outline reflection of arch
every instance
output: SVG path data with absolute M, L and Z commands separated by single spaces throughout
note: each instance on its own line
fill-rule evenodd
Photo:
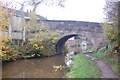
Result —
M 70 38 L 74 36 L 80 36 L 77 34 L 71 34 L 73 35 L 68 35 L 63 37 L 57 41 L 56 46 L 56 50 L 57 54 L 59 54 L 63 53 L 63 50 L 65 42 Z

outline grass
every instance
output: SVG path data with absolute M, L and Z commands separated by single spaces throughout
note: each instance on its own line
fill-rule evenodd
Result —
M 76 55 L 73 59 L 74 63 L 75 62 L 72 67 L 70 71 L 71 72 L 69 72 L 65 75 L 69 78 L 99 78 L 100 76 L 100 71 L 96 66 L 96 62 L 89 59 L 83 55 L 81 54 Z
M 120 71 L 120 68 L 118 68 L 119 66 L 118 67 L 118 62 L 117 58 L 112 56 L 107 55 L 103 54 L 105 53 L 100 50 L 95 53 L 89 54 L 92 56 L 97 57 L 95 58 L 100 58 L 110 64 L 113 70 L 113 71 L 117 73 L 117 75 L 120 75 L 120 73 L 117 71 Z

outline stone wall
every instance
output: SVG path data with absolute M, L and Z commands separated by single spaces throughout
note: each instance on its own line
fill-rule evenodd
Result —
M 54 30 L 58 30 L 69 31 L 81 31 L 94 32 L 101 33 L 102 32 L 102 28 L 100 24 L 99 23 L 91 22 L 77 21 L 63 21 L 57 20 L 59 21 L 55 20 L 46 20 L 42 22 L 46 23 L 45 24 L 45 27 L 46 25 L 49 29 L 50 28 Z
M 53 20 L 44 20 L 46 21 L 42 21 L 44 22 L 46 27 L 49 28 L 54 31 L 56 30 L 60 30 L 64 31 L 60 33 L 62 34 L 59 36 L 60 39 L 64 37 L 64 36 L 76 34 L 76 35 L 85 36 L 87 39 L 88 44 L 92 44 L 94 49 L 96 50 L 97 49 L 101 47 L 102 45 L 103 47 L 103 45 L 106 40 L 104 38 L 102 27 L 100 24 L 100 23 L 91 22 L 77 21 L 67 21 Z

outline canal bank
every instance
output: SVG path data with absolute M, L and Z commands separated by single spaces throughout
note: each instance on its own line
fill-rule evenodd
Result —
M 96 62 L 91 60 L 90 60 L 82 54 L 77 54 L 77 55 L 73 57 L 73 59 L 74 63 L 70 69 L 70 70 L 66 75 L 67 78 L 99 78 L 100 74 L 100 71 L 98 67 L 96 67 Z
M 91 53 L 91 51 L 86 52 L 82 54 L 78 54 L 73 57 L 73 61 L 74 63 L 70 68 L 69 66 L 69 71 L 67 73 L 66 77 L 69 78 L 106 78 L 115 79 L 117 80 L 119 76 L 119 67 L 117 59 L 109 56 L 107 55 L 104 54 L 106 53 L 101 53 L 101 51 L 99 50 L 96 52 Z
M 111 65 L 107 63 L 103 60 L 102 59 L 91 56 L 87 53 L 88 54 L 78 54 L 73 57 L 73 61 L 74 63 L 70 68 L 69 66 L 69 70 L 66 75 L 67 78 L 110 78 L 115 79 L 117 80 L 118 76 L 113 70 L 111 67 Z

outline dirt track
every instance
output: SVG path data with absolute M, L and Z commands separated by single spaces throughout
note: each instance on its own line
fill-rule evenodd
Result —
M 118 77 L 114 72 L 110 66 L 110 65 L 105 62 L 102 60 L 98 58 L 90 56 L 89 54 L 85 54 L 85 56 L 92 60 L 96 61 L 96 66 L 100 69 L 101 73 L 100 79 L 101 78 L 118 78 Z

